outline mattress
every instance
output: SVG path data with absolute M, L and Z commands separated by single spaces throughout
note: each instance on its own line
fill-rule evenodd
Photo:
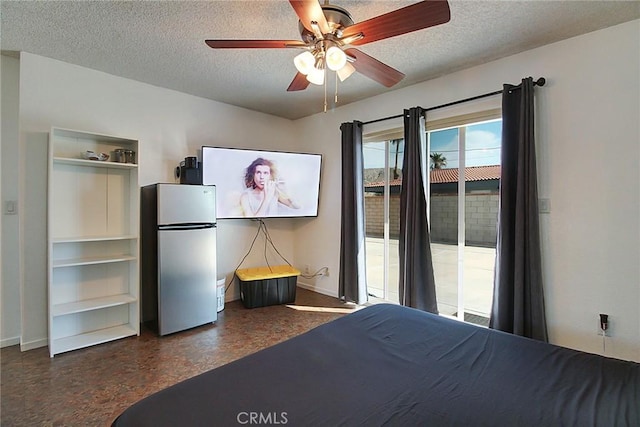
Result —
M 534 426 L 569 425 L 640 426 L 640 364 L 594 355 L 463 323 L 409 308 L 387 304 L 380 304 L 357 311 L 279 344 L 179 383 L 145 398 L 124 411 L 114 422 L 113 426 L 202 426 L 252 424 L 282 424 L 310 426 L 413 426 L 417 425 L 488 426 Z

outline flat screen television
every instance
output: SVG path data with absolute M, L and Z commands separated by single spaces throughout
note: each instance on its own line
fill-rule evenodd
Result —
M 318 215 L 319 196 L 322 155 L 312 154 L 202 146 L 202 183 L 206 185 L 215 185 L 217 196 L 217 215 L 219 219 L 244 218 L 313 217 Z

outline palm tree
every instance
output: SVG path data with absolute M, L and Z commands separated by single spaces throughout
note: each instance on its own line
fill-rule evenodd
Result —
M 393 139 L 395 140 L 391 140 L 392 145 L 395 145 L 395 162 L 393 170 L 393 178 L 394 180 L 399 178 L 398 167 L 399 154 L 400 144 L 403 140 L 404 139 Z
M 430 158 L 431 162 L 430 169 L 441 169 L 445 166 L 447 165 L 447 160 L 442 153 L 430 153 Z

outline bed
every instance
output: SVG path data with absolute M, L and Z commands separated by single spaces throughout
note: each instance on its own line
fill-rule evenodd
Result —
M 388 304 L 379 304 L 359 310 L 286 341 L 172 386 L 145 398 L 130 407 L 114 420 L 113 426 L 210 426 L 284 424 L 296 426 L 415 426 L 419 425 L 488 426 L 571 426 L 640 426 L 640 364 L 572 350 L 460 322 L 409 308 Z

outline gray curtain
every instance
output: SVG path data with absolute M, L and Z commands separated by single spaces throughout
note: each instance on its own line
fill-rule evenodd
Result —
M 339 297 L 344 301 L 353 302 L 360 304 L 367 302 L 366 276 L 365 225 L 363 174 L 363 161 L 362 122 L 355 121 L 342 124 L 340 128 L 342 133 L 342 193 L 341 216 L 341 240 L 339 286 Z
M 536 162 L 534 131 L 534 107 L 533 78 L 523 79 L 521 86 L 504 85 L 502 108 L 503 121 L 500 190 L 496 261 L 494 283 L 494 292 L 490 323 L 491 328 L 543 341 L 548 341 L 544 305 L 539 228 Z
M 404 111 L 404 119 L 405 149 L 403 163 L 400 203 L 399 269 L 399 282 L 400 304 L 416 308 L 433 313 L 438 314 L 435 287 L 435 283 L 430 245 L 429 228 L 427 220 L 427 205 L 422 176 L 421 159 L 421 148 L 425 146 L 425 129 L 424 112 L 422 108 L 416 107 Z

